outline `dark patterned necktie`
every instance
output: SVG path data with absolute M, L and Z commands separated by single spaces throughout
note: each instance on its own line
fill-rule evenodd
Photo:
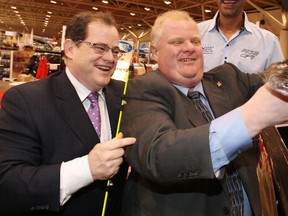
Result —
M 101 120 L 100 111 L 98 103 L 98 95 L 100 95 L 96 92 L 93 92 L 88 95 L 88 99 L 90 102 L 90 106 L 87 112 L 90 119 L 99 138 L 100 138 L 101 134 Z
M 238 173 L 236 169 L 234 169 L 231 163 L 225 167 L 224 184 L 227 190 L 228 196 L 231 202 L 231 206 L 232 206 L 230 215 L 235 216 L 241 216 L 243 215 L 244 205 L 244 201 L 242 188 L 242 184 Z M 207 107 L 202 101 L 200 98 L 200 94 L 198 91 L 194 91 L 190 89 L 187 96 L 191 99 L 195 106 L 197 110 L 201 112 L 202 115 L 207 122 L 212 122 L 213 118 L 210 112 Z
M 188 94 L 187 96 L 191 99 L 195 106 L 197 110 L 201 112 L 202 115 L 207 122 L 211 122 L 213 119 L 213 118 L 210 112 L 207 107 L 202 101 L 200 98 L 200 93 L 197 91 L 189 90 Z

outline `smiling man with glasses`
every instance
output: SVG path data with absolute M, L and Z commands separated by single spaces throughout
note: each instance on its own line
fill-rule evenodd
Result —
M 110 51 L 111 49 L 112 54 L 115 59 L 119 59 L 123 55 L 123 51 L 117 46 L 118 47 L 114 47 L 110 48 L 107 44 L 101 43 L 95 43 L 87 41 L 80 40 L 77 42 L 82 43 L 84 43 L 91 47 L 95 52 L 97 54 L 104 54 Z
M 119 37 L 114 18 L 109 13 L 90 13 L 84 12 L 75 16 L 67 26 L 64 48 L 65 71 L 51 74 L 48 78 L 10 88 L 3 97 L 0 115 L 0 215 L 22 215 L 77 216 L 81 215 L 90 216 L 101 215 L 108 178 L 113 184 L 109 189 L 105 216 L 119 216 L 123 188 L 127 173 L 128 165 L 123 162 L 124 147 L 135 143 L 135 138 L 123 138 L 122 133 L 116 135 L 117 124 L 124 86 L 123 82 L 111 79 L 118 60 L 122 53 L 118 46 L 119 42 Z

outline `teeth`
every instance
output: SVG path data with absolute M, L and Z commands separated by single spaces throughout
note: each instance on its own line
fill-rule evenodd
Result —
M 235 4 L 237 2 L 235 1 L 223 1 L 224 4 Z
M 107 71 L 111 69 L 110 67 L 104 66 L 97 66 L 95 67 L 102 70 L 106 70 Z
M 193 61 L 192 60 L 194 59 L 188 58 L 180 60 L 183 62 Z

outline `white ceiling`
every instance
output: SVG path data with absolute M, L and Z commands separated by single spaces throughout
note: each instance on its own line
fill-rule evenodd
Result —
M 61 38 L 62 26 L 66 24 L 73 15 L 81 11 L 93 11 L 91 7 L 97 7 L 99 11 L 110 11 L 114 16 L 118 22 L 119 26 L 119 31 L 124 34 L 129 30 L 133 32 L 141 30 L 148 30 L 152 25 L 157 15 L 171 9 L 180 9 L 188 11 L 195 20 L 199 21 L 211 18 L 217 10 L 217 6 L 215 0 L 172 0 L 170 5 L 166 5 L 163 0 L 109 0 L 107 5 L 100 0 L 56 0 L 57 4 L 50 3 L 50 0 L 0 0 L 0 30 L 23 32 L 30 33 L 32 28 L 35 35 Z M 268 10 L 279 9 L 283 8 L 281 1 L 288 1 L 286 0 L 249 0 L 259 7 Z M 255 7 L 247 3 L 245 9 L 248 13 L 256 11 Z M 47 27 L 44 27 L 44 23 L 45 19 L 48 14 L 47 11 L 53 12 L 51 13 Z M 210 9 L 211 13 L 205 13 L 204 9 Z M 150 11 L 145 11 L 145 7 L 150 8 Z M 25 24 L 25 26 L 21 23 L 20 16 Z M 15 11 L 18 11 L 21 16 L 17 15 Z M 18 9 L 11 9 L 13 5 Z M 135 16 L 129 14 L 133 12 Z

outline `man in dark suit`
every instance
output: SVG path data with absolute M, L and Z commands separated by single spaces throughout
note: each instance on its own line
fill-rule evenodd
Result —
M 252 139 L 264 128 L 284 121 L 288 119 L 288 107 L 287 98 L 281 96 L 264 85 L 259 75 L 244 74 L 231 64 L 227 64 L 217 67 L 203 74 L 203 59 L 200 33 L 196 23 L 186 12 L 172 10 L 161 15 L 157 18 L 151 32 L 151 47 L 152 55 L 158 63 L 158 70 L 153 71 L 129 81 L 126 103 L 124 109 L 122 130 L 125 135 L 137 137 L 135 145 L 127 147 L 125 151 L 125 157 L 131 166 L 132 170 L 125 186 L 122 210 L 122 216 L 173 216 L 242 215 L 261 215 L 261 207 L 256 170 L 259 152 L 258 143 Z M 224 177 L 229 170 L 225 168 L 233 167 L 235 176 L 240 176 L 239 188 L 242 193 L 239 214 L 233 214 L 232 210 L 236 212 L 234 202 L 230 202 L 228 190 L 224 184 L 228 182 Z M 214 118 L 211 122 L 205 119 L 201 112 L 194 105 L 194 99 L 189 99 L 186 95 L 192 91 L 200 92 L 201 108 L 207 107 Z
M 2 99 L 2 108 L 0 112 L 0 215 L 62 215 L 77 216 L 81 215 L 90 216 L 101 215 L 108 178 L 113 184 L 109 189 L 105 215 L 115 216 L 120 214 L 121 201 L 124 183 L 127 175 L 127 166 L 123 163 L 124 146 L 130 145 L 135 142 L 135 138 L 123 138 L 122 132 L 116 135 L 116 130 L 124 85 L 122 81 L 110 80 L 116 66 L 120 51 L 118 46 L 119 38 L 113 17 L 106 13 L 80 13 L 74 17 L 67 26 L 64 48 L 66 69 L 45 79 L 17 86 L 8 90 Z M 88 116 L 87 111 L 91 103 L 87 97 L 92 92 L 98 95 L 98 102 L 101 118 L 101 135 L 97 134 Z

